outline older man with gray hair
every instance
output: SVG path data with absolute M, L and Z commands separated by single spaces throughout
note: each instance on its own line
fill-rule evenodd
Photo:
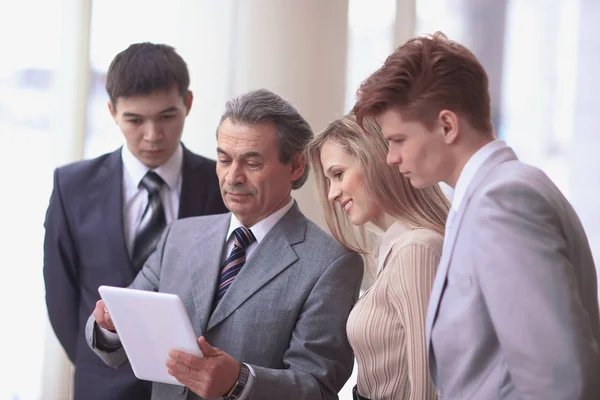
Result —
M 191 318 L 204 359 L 172 350 L 167 366 L 171 374 L 186 386 L 184 390 L 172 385 L 153 383 L 152 399 L 184 399 L 213 398 L 262 400 L 299 399 L 334 399 L 352 372 L 353 356 L 344 331 L 347 317 L 358 296 L 363 270 L 362 257 L 340 247 L 333 239 L 304 216 L 291 196 L 292 189 L 300 188 L 307 179 L 308 169 L 304 150 L 312 135 L 311 127 L 287 101 L 267 90 L 257 90 L 228 101 L 217 131 L 217 171 L 224 203 L 232 213 L 179 220 L 168 227 L 157 247 L 130 287 L 138 289 L 175 293 L 181 297 Z M 90 346 L 108 365 L 117 368 L 128 360 L 117 337 L 110 337 L 115 328 L 101 300 L 87 323 L 87 335 Z

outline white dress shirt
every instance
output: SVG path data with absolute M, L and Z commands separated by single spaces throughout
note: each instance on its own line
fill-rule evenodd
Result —
M 494 140 L 481 148 L 468 160 L 460 174 L 455 187 L 452 193 L 451 203 L 452 203 L 446 224 L 446 229 L 450 228 L 455 215 L 459 209 L 469 186 L 479 169 L 492 154 L 498 150 L 506 147 L 505 142 L 500 140 Z
M 121 152 L 123 167 L 123 210 L 124 232 L 126 245 L 130 258 L 132 257 L 136 231 L 148 202 L 148 193 L 143 187 L 139 187 L 141 181 L 150 168 L 146 166 L 132 154 L 125 144 Z M 182 179 L 183 150 L 180 144 L 173 155 L 163 164 L 157 168 L 152 170 L 162 178 L 165 183 L 160 190 L 160 196 L 165 214 L 167 225 L 177 219 L 179 208 Z

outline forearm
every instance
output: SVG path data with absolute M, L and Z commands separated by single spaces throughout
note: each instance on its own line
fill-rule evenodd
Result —
M 111 346 L 110 342 L 102 340 L 104 339 L 102 335 L 98 335 L 96 321 L 92 314 L 87 321 L 85 333 L 86 333 L 86 339 L 90 348 L 109 366 L 113 368 L 118 368 L 128 360 L 125 352 L 122 346 Z

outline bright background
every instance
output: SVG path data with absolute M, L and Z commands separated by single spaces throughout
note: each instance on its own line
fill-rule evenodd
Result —
M 498 134 L 512 146 L 523 160 L 543 168 L 573 203 L 587 231 L 596 260 L 600 260 L 600 209 L 597 205 L 600 183 L 600 147 L 598 143 L 600 76 L 596 72 L 600 63 L 600 3 L 596 0 L 491 0 L 327 0 L 219 0 L 21 0 L 0 2 L 0 32 L 2 57 L 0 63 L 0 138 L 6 150 L 0 161 L 4 184 L 0 204 L 0 219 L 3 230 L 0 246 L 5 271 L 0 292 L 2 360 L 0 368 L 0 400 L 68 399 L 69 368 L 47 322 L 42 274 L 43 219 L 52 186 L 52 172 L 58 165 L 111 151 L 122 144 L 122 136 L 107 112 L 104 78 L 112 57 L 131 43 L 142 41 L 162 42 L 174 46 L 189 64 L 195 101 L 183 139 L 193 151 L 214 158 L 216 125 L 226 99 L 251 88 L 265 86 L 292 100 L 317 131 L 351 107 L 357 85 L 382 63 L 388 54 L 411 35 L 440 31 L 473 49 L 490 74 L 494 120 Z M 297 195 L 304 211 L 319 222 L 309 187 Z M 349 399 L 353 376 L 339 398 Z

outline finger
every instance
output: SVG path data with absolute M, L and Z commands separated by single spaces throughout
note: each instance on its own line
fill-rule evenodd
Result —
M 102 309 L 98 307 L 96 307 L 93 312 L 92 314 L 94 317 L 94 318 L 99 325 L 100 325 L 102 321 L 103 324 L 104 318 L 104 313 Z
M 176 350 L 170 350 L 169 357 L 175 361 L 176 363 L 180 363 L 189 367 L 195 369 L 199 370 L 203 368 L 204 364 L 204 360 L 198 357 L 191 355 L 187 353 Z
M 112 319 L 108 310 L 105 310 L 104 313 L 104 320 L 106 327 L 105 329 L 107 329 L 111 331 L 116 332 L 116 330 Z
M 201 350 L 205 357 L 214 357 L 220 354 L 221 352 L 220 350 L 210 345 L 203 336 L 202 336 L 198 338 L 198 343 Z
M 190 378 L 192 374 L 192 372 L 191 368 L 184 364 L 175 362 L 171 364 L 169 368 L 174 371 L 174 376 L 184 378 Z

